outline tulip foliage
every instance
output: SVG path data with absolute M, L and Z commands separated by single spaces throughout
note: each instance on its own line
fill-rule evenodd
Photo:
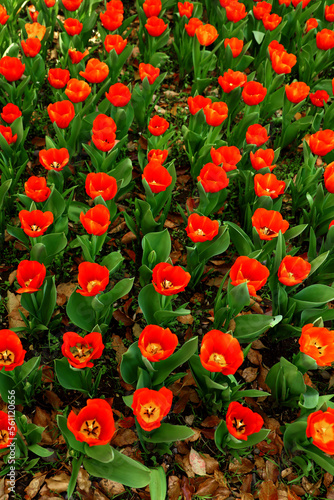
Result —
M 192 458 L 178 458 L 197 438 L 202 421 L 214 420 L 215 430 L 207 433 L 219 457 L 251 455 L 255 444 L 263 456 L 279 428 L 279 450 L 284 446 L 287 461 L 307 475 L 315 464 L 334 476 L 334 407 L 331 370 L 334 360 L 334 81 L 332 68 L 334 49 L 334 5 L 324 1 L 178 0 L 30 0 L 2 0 L 0 10 L 0 238 L 3 260 L 0 265 L 8 315 L 1 308 L 0 353 L 0 458 L 6 474 L 15 469 L 29 471 L 42 459 L 64 453 L 65 469 L 71 471 L 66 498 L 82 494 L 82 466 L 89 475 L 143 491 L 154 500 L 167 498 L 166 456 L 179 452 L 174 462 L 184 465 L 189 478 L 167 495 L 171 498 L 191 498 L 199 468 Z M 46 433 L 32 414 L 40 400 L 51 404 L 54 412 Z M 227 484 L 216 471 L 216 488 L 208 493 L 225 499 Z M 139 446 L 119 452 L 121 429 Z M 19 405 L 14 421 L 8 412 L 12 405 Z M 15 466 L 11 467 L 11 443 L 15 444 Z M 244 484 L 239 496 L 252 495 Z M 179 470 L 167 480 L 171 488 Z

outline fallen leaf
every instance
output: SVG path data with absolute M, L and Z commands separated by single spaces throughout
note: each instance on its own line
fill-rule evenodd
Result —
M 112 445 L 121 447 L 123 446 L 130 445 L 134 443 L 138 440 L 138 438 L 135 432 L 130 429 L 125 429 L 119 428 L 121 429 L 118 429 L 111 442 Z
M 41 474 L 43 473 L 38 472 L 29 484 L 25 489 L 26 497 L 25 495 L 26 500 L 34 498 L 37 494 L 44 483 L 45 482 L 46 474 Z
M 29 314 L 21 305 L 21 295 L 17 295 L 7 290 L 7 301 L 6 306 L 8 313 L 8 319 L 9 329 L 20 327 L 24 327 L 26 326 L 21 316 L 19 311 L 21 311 L 26 318 Z
M 211 478 L 206 479 L 200 486 L 196 492 L 197 497 L 198 496 L 206 496 L 214 494 L 218 487 L 219 486 L 215 479 L 210 477 Z
M 68 485 L 70 480 L 70 476 L 64 472 L 59 473 L 61 474 L 56 475 L 51 478 L 45 480 L 45 481 L 47 485 L 50 490 L 57 493 L 61 493 L 67 491 Z
M 56 302 L 58 306 L 63 306 L 67 301 L 73 292 L 75 288 L 78 285 L 75 283 L 70 282 L 66 283 L 62 283 L 57 286 L 57 300 Z
M 209 428 L 214 427 L 216 427 L 221 421 L 221 419 L 216 415 L 213 415 L 206 417 L 201 424 L 201 426 Z
M 259 493 L 259 500 L 278 500 L 278 494 L 277 489 L 273 482 L 269 480 L 268 480 L 261 482 Z
M 195 450 L 192 447 L 189 454 L 189 462 L 194 473 L 202 476 L 206 474 L 206 465 L 205 461 L 201 455 Z
M 215 471 L 219 469 L 219 462 L 213 457 L 208 454 L 204 453 L 203 452 L 202 457 L 205 462 L 206 472 L 207 474 L 211 474 Z
M 179 477 L 175 476 L 169 476 L 168 479 L 168 499 L 171 500 L 178 500 L 181 495 L 181 482 Z
M 229 472 L 237 474 L 246 474 L 250 472 L 254 469 L 254 464 L 249 459 L 245 457 L 241 457 L 240 459 L 241 461 L 240 462 L 235 458 L 230 462 L 229 467 Z
M 120 483 L 107 479 L 102 479 L 99 483 L 100 488 L 109 496 L 117 495 L 123 493 L 125 490 L 124 486 Z
M 90 489 L 92 483 L 91 482 L 89 479 L 89 475 L 87 471 L 85 469 L 81 468 L 80 468 L 77 479 L 77 484 L 79 489 L 88 493 Z
M 242 372 L 242 376 L 247 383 L 249 383 L 255 380 L 257 376 L 258 370 L 257 368 L 253 367 L 246 367 Z
M 177 320 L 182 324 L 193 324 L 194 320 L 193 316 L 190 314 L 187 315 L 179 316 L 178 315 Z

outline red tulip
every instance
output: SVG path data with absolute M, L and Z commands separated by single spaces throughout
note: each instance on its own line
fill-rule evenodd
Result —
M 147 31 L 151 36 L 156 37 L 160 36 L 166 30 L 167 26 L 162 19 L 155 16 L 151 16 L 153 17 L 148 18 L 147 22 L 145 25 L 145 29 L 146 27 Z
M 311 323 L 310 323 L 303 326 L 301 336 L 299 340 L 300 347 L 300 351 L 313 358 L 316 362 L 318 366 L 329 366 L 333 363 L 334 355 L 333 332 L 323 327 L 316 327 Z
M 307 20 L 305 24 L 306 24 L 306 28 L 305 31 L 307 34 L 310 30 L 315 29 L 318 27 L 318 22 L 315 18 L 311 18 Z
M 171 185 L 172 181 L 172 177 L 166 168 L 162 166 L 158 160 L 151 160 L 146 166 L 143 171 L 142 179 L 145 179 L 153 193 L 158 193 L 164 191 Z
M 163 386 L 159 391 L 151 390 L 147 388 L 137 389 L 134 393 L 133 398 L 133 402 L 131 406 L 139 424 L 144 431 L 151 431 L 161 426 L 161 420 L 168 414 L 172 404 L 173 392 Z
M 14 439 L 17 433 L 17 427 L 12 417 L 9 417 L 9 415 L 3 411 L 0 411 L 0 449 L 4 449 L 9 447 Z
M 168 154 L 168 150 L 153 149 L 149 151 L 147 157 L 148 157 L 148 161 L 151 162 L 152 160 L 156 160 L 161 164 L 163 164 L 167 158 Z
M 226 11 L 226 16 L 228 20 L 233 22 L 234 23 L 238 22 L 244 18 L 245 18 L 247 14 L 246 9 L 244 4 L 240 3 L 237 1 L 232 1 L 225 7 Z
M 16 119 L 23 115 L 19 108 L 15 104 L 9 103 L 3 107 L 1 114 L 2 119 L 7 123 L 9 124 L 13 123 Z
M 189 110 L 192 115 L 194 115 L 202 109 L 203 109 L 207 106 L 212 104 L 212 102 L 210 98 L 205 98 L 204 96 L 198 95 L 194 97 L 188 97 L 187 102 L 188 102 Z
M 73 78 L 68 81 L 66 88 L 65 93 L 72 103 L 77 103 L 85 101 L 91 92 L 91 88 L 87 82 L 82 81 L 75 78 Z M 65 100 L 61 102 L 66 102 Z
M 271 58 L 274 51 L 286 52 L 286 51 L 285 47 L 276 40 L 274 40 L 268 45 L 268 49 L 270 57 Z
M 87 399 L 87 405 L 76 415 L 73 410 L 70 413 L 67 420 L 67 428 L 73 433 L 75 438 L 77 441 L 86 443 L 90 446 L 105 445 L 109 443 L 115 432 L 115 427 L 114 423 L 113 412 L 106 400 L 102 399 Z
M 118 35 L 107 35 L 104 41 L 104 44 L 105 48 L 108 53 L 114 49 L 119 56 L 123 51 L 127 44 L 127 39 L 123 39 L 122 36 Z
M 302 82 L 294 82 L 289 85 L 285 85 L 285 92 L 288 100 L 293 103 L 296 104 L 300 102 L 305 99 L 308 95 L 310 90 L 310 88 L 306 83 Z
M 262 427 L 264 422 L 262 417 L 257 413 L 253 412 L 253 411 L 237 402 L 230 402 L 226 416 L 226 423 L 229 433 L 237 439 L 243 441 L 247 441 L 249 436 L 260 431 Z
M 105 63 L 93 58 L 88 60 L 86 66 L 85 71 L 80 71 L 79 74 L 89 82 L 94 84 L 100 83 L 106 79 L 109 73 L 109 69 L 106 63 Z
M 149 18 L 155 16 L 159 16 L 160 12 L 161 12 L 162 6 L 161 0 L 145 0 L 142 7 L 147 18 Z
M 229 46 L 232 52 L 233 59 L 240 55 L 242 51 L 244 43 L 243 40 L 241 40 L 235 37 L 231 37 L 233 38 L 226 38 L 224 41 L 224 46 L 226 49 L 228 45 Z M 246 79 L 247 81 L 247 76 Z
M 325 17 L 326 21 L 330 22 L 334 22 L 334 4 L 330 4 L 332 5 L 326 5 L 325 8 Z
M 63 129 L 68 127 L 70 123 L 73 119 L 75 115 L 75 111 L 72 102 L 67 100 L 63 100 L 52 104 L 49 104 L 47 109 L 51 122 L 53 123 L 55 122 L 59 128 Z
M 311 264 L 305 260 L 300 257 L 294 257 L 288 254 L 282 261 L 278 270 L 278 278 L 280 282 L 287 286 L 293 286 L 302 283 L 308 276 L 311 270 Z
M 56 0 L 44 0 L 45 4 L 48 8 L 50 8 L 54 6 L 56 2 Z
M 169 328 L 165 329 L 156 325 L 147 325 L 142 331 L 138 340 L 138 346 L 143 356 L 151 362 L 158 362 L 166 359 L 173 354 L 178 343 L 178 337 L 171 332 Z
M 146 76 L 148 80 L 150 85 L 152 85 L 160 73 L 160 69 L 155 67 L 150 64 L 140 63 L 139 66 L 139 75 L 142 82 Z
M 218 32 L 215 27 L 210 24 L 202 24 L 196 29 L 195 34 L 201 46 L 208 46 L 212 44 L 218 37 L 219 36 Z
M 208 105 L 204 108 L 204 112 L 206 119 L 206 123 L 210 126 L 215 126 L 213 127 L 219 126 L 224 122 L 228 115 L 228 108 L 225 102 L 215 102 L 213 103 Z
M 263 265 L 255 259 L 250 258 L 246 256 L 241 256 L 236 259 L 230 270 L 230 276 L 232 285 L 235 286 L 245 282 L 247 283 L 247 287 L 250 295 L 255 296 L 257 291 L 263 287 L 266 283 L 270 273 L 267 267 Z
M 106 4 L 107 10 L 111 10 L 116 11 L 122 13 L 124 13 L 124 8 L 123 4 L 121 0 L 111 0 Z
M 296 56 L 294 54 L 290 54 L 285 51 L 273 51 L 271 58 L 272 66 L 274 71 L 278 74 L 286 74 L 291 73 L 292 67 L 296 64 L 297 60 Z
M 228 333 L 224 333 L 218 330 L 212 330 L 207 333 L 203 337 L 199 356 L 202 364 L 205 369 L 211 372 L 219 372 L 225 375 L 233 375 L 242 364 L 244 359 L 243 353 L 238 340 Z
M 47 150 L 44 149 L 39 151 L 39 160 L 41 164 L 48 170 L 53 170 L 60 171 L 66 166 L 69 161 L 69 151 L 65 148 L 58 149 L 56 148 L 51 148 Z
M 324 30 L 319 31 L 316 36 L 316 41 L 317 47 L 321 50 L 329 50 L 333 48 L 334 48 L 334 31 L 327 29 L 322 29 Z
M 0 23 L 1 25 L 5 25 L 8 19 L 9 19 L 9 15 L 8 15 L 5 7 L 1 5 L 0 6 Z
M 0 59 L 0 74 L 4 76 L 7 81 L 11 82 L 19 80 L 22 76 L 25 70 L 25 66 L 18 58 L 14 57 L 5 56 Z
M 80 213 L 80 220 L 82 224 L 88 233 L 93 235 L 100 236 L 106 233 L 110 224 L 110 213 L 108 209 L 105 205 L 98 204 L 86 212 L 86 214 L 83 212 Z
M 86 50 L 83 52 L 81 52 L 76 49 L 69 49 L 68 52 L 68 54 L 71 60 L 72 64 L 77 64 L 85 57 L 90 53 L 88 52 L 90 51 Z
M 199 242 L 210 241 L 217 236 L 219 229 L 219 223 L 217 220 L 213 221 L 207 217 L 203 216 L 193 213 L 188 218 L 188 223 L 186 229 L 187 234 L 190 239 L 195 243 Z
M 329 455 L 334 455 L 334 409 L 328 407 L 326 411 L 321 410 L 321 409 L 308 415 L 307 421 L 306 434 L 307 438 L 312 438 L 312 444 L 321 450 L 325 453 Z
M 170 264 L 164 262 L 156 265 L 153 270 L 152 278 L 152 282 L 155 289 L 159 294 L 167 296 L 174 295 L 184 291 L 190 280 L 191 276 L 188 272 L 184 271 L 180 266 L 174 266 Z
M 261 240 L 271 240 L 278 236 L 279 230 L 284 234 L 289 227 L 289 222 L 283 219 L 282 215 L 278 212 L 273 210 L 267 210 L 263 208 L 258 208 L 254 213 L 252 217 L 252 224 L 255 228 L 259 235 Z
M 324 174 L 324 181 L 326 189 L 331 193 L 334 193 L 334 162 L 330 162 L 325 169 Z
M 223 74 L 225 75 L 218 77 L 218 82 L 222 89 L 225 93 L 229 93 L 235 89 L 239 87 L 243 87 L 247 81 L 247 76 L 243 73 L 239 71 L 234 71 L 230 69 L 227 69 L 229 70 Z
M 83 28 L 83 24 L 77 19 L 73 18 L 69 18 L 64 21 L 64 26 L 66 33 L 70 36 L 79 35 L 81 32 Z
M 262 20 L 265 14 L 270 14 L 270 13 L 272 9 L 272 5 L 269 3 L 265 1 L 258 1 L 253 7 L 253 11 L 254 17 L 258 20 Z
M 117 191 L 117 183 L 115 178 L 103 172 L 97 173 L 92 172 L 86 176 L 85 189 L 88 196 L 94 199 L 98 196 L 101 196 L 105 201 L 113 199 L 116 195 Z
M 198 27 L 199 27 L 204 24 L 203 23 L 200 19 L 196 18 L 191 18 L 187 24 L 185 24 L 185 29 L 187 33 L 190 37 L 194 37 L 195 35 L 195 33 Z
M 14 370 L 18 366 L 22 366 L 26 352 L 23 348 L 20 339 L 17 334 L 10 330 L 6 329 L 2 329 L 0 332 L 0 371 L 4 368 L 5 371 L 10 371 Z
M 246 140 L 247 144 L 254 144 L 258 146 L 262 145 L 268 140 L 270 136 L 268 136 L 266 128 L 260 125 L 261 124 L 256 124 L 248 127 L 246 134 Z
M 54 218 L 53 213 L 49 211 L 43 212 L 39 210 L 28 211 L 26 210 L 21 210 L 19 213 L 19 218 L 21 223 L 21 227 L 27 235 L 33 238 L 43 235 L 47 230 L 49 226 L 53 223 Z
M 325 90 L 318 90 L 314 93 L 310 93 L 310 95 L 309 96 L 312 103 L 314 105 L 318 107 L 324 107 L 324 103 L 327 103 L 329 99 L 330 96 L 329 95 Z
M 193 11 L 194 5 L 193 3 L 187 1 L 183 3 L 182 2 L 178 2 L 178 10 L 181 17 L 185 16 L 186 17 L 189 19 L 190 19 Z
M 24 260 L 19 263 L 17 270 L 16 277 L 18 282 L 21 287 L 15 293 L 33 293 L 38 291 L 41 287 L 44 281 L 46 274 L 46 270 L 45 266 L 37 261 L 32 261 Z
M 94 365 L 91 360 L 100 358 L 102 354 L 104 347 L 101 333 L 97 332 L 93 332 L 83 337 L 74 332 L 66 332 L 63 336 L 63 343 L 61 348 L 63 356 L 67 358 L 70 365 L 76 369 L 92 368 Z
M 116 125 L 113 119 L 104 114 L 100 114 L 94 119 L 93 124 L 93 126 L 92 130 L 93 134 L 98 134 L 96 133 L 104 130 L 111 131 L 115 133 L 117 129 Z
M 49 196 L 51 191 L 49 187 L 47 187 L 46 178 L 42 177 L 31 176 L 25 183 L 25 194 L 34 201 L 38 203 L 39 202 L 44 202 Z
M 282 17 L 278 16 L 278 15 L 274 13 L 272 14 L 265 14 L 262 20 L 263 25 L 266 30 L 272 31 L 277 28 L 277 26 L 281 23 L 282 19 Z
M 30 5 L 29 7 L 28 5 L 28 10 L 30 17 L 33 22 L 36 22 L 38 17 L 39 13 L 36 9 L 34 5 Z
M 128 87 L 125 85 L 121 83 L 117 83 L 111 86 L 110 85 L 109 91 L 105 93 L 107 99 L 116 107 L 123 107 L 127 105 L 131 99 L 131 93 Z
M 102 24 L 104 28 L 110 31 L 114 31 L 116 30 L 122 25 L 123 21 L 123 13 L 120 12 L 114 9 L 110 9 L 105 12 L 101 12 L 100 15 L 100 19 Z
M 70 73 L 67 69 L 55 68 L 53 69 L 49 69 L 48 78 L 48 80 L 51 86 L 57 89 L 59 89 L 65 87 L 68 82 L 70 78 Z
M 256 170 L 260 170 L 263 168 L 269 168 L 271 172 L 276 166 L 277 165 L 271 165 L 274 160 L 275 153 L 273 149 L 258 149 L 255 153 L 251 152 L 250 153 L 250 157 L 251 163 L 254 169 Z
M 244 85 L 242 93 L 242 97 L 245 103 L 246 104 L 251 106 L 256 105 L 260 103 L 266 98 L 267 90 L 261 83 L 253 81 L 249 81 Z
M 217 167 L 214 163 L 207 163 L 201 170 L 199 175 L 197 178 L 198 182 L 201 182 L 204 190 L 208 193 L 212 193 L 220 191 L 228 186 L 229 182 L 225 171 L 221 167 Z
M 334 149 L 334 131 L 327 129 L 326 130 L 322 130 L 315 133 L 310 136 L 309 143 L 310 148 L 313 154 L 317 155 L 324 156 Z
M 0 134 L 4 137 L 8 144 L 9 145 L 16 142 L 17 138 L 17 134 L 16 134 L 13 136 L 11 128 L 6 126 L 0 125 Z
M 92 140 L 97 149 L 104 152 L 108 152 L 109 151 L 114 147 L 116 138 L 116 134 L 110 129 L 103 129 L 105 130 L 98 131 L 92 135 Z
M 148 126 L 148 130 L 152 133 L 151 134 L 155 136 L 159 136 L 166 132 L 170 125 L 167 120 L 166 121 L 163 117 L 159 117 L 158 115 L 155 115 L 150 121 Z
M 109 271 L 106 266 L 102 266 L 98 264 L 89 262 L 82 262 L 78 267 L 79 274 L 78 275 L 78 283 L 81 288 L 75 291 L 84 296 L 94 296 L 105 290 L 109 282 Z
M 78 9 L 80 6 L 83 0 L 62 0 L 63 5 L 65 9 L 72 12 Z
M 241 160 L 242 156 L 238 148 L 234 146 L 222 146 L 216 150 L 212 146 L 210 153 L 212 160 L 215 165 L 220 166 L 227 172 L 237 169 L 237 163 Z
M 39 39 L 37 38 L 28 38 L 26 41 L 22 40 L 21 43 L 22 48 L 24 53 L 26 57 L 30 57 L 32 58 L 34 57 L 40 52 L 41 48 L 41 43 Z
M 273 199 L 277 198 L 279 196 L 284 193 L 286 183 L 283 181 L 279 181 L 275 175 L 270 173 L 262 175 L 263 174 L 256 174 L 254 177 L 254 186 L 255 192 L 257 196 L 268 196 Z

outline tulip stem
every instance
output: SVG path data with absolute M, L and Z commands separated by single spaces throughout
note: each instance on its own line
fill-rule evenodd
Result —
M 38 311 L 39 309 L 37 301 L 35 294 L 36 293 L 32 293 L 31 296 L 34 309 L 35 315 L 38 316 Z

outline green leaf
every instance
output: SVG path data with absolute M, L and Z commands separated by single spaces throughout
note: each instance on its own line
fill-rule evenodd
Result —
M 199 260 L 206 262 L 214 256 L 224 253 L 227 249 L 230 243 L 230 239 L 229 232 L 227 226 L 219 227 L 219 231 L 217 236 L 214 240 L 200 243 L 198 244 Z
M 54 452 L 53 450 L 48 450 L 44 448 L 37 444 L 32 445 L 28 446 L 28 449 L 37 455 L 41 457 L 47 457 L 51 456 Z
M 158 324 L 157 320 L 155 317 L 155 312 L 160 311 L 161 307 L 160 302 L 160 295 L 155 290 L 153 284 L 149 284 L 142 288 L 138 296 L 138 304 L 142 311 L 147 324 Z
M 255 39 L 258 44 L 262 44 L 261 43 L 265 35 L 265 33 L 258 31 L 252 31 L 253 34 Z
M 72 471 L 70 480 L 68 485 L 67 492 L 67 497 L 71 499 L 76 486 L 78 475 L 83 460 L 83 456 L 81 455 L 80 457 L 74 460 L 72 460 Z
M 125 278 L 117 283 L 110 291 L 104 294 L 99 295 L 99 301 L 105 306 L 109 306 L 113 304 L 118 300 L 124 296 L 129 293 L 133 285 L 134 278 Z
M 235 246 L 237 251 L 240 256 L 244 255 L 247 256 L 254 251 L 254 246 L 247 234 L 238 226 L 231 222 L 227 221 L 225 222 L 229 228 L 229 233 L 232 241 Z
M 166 475 L 164 470 L 161 466 L 156 469 L 151 469 L 151 479 L 149 484 L 150 496 L 151 500 L 165 500 L 167 492 Z
M 143 237 L 142 241 L 143 255 L 142 260 L 142 264 L 147 266 L 150 270 L 158 263 L 162 262 L 166 262 L 170 254 L 171 250 L 171 239 L 169 233 L 167 229 L 159 232 L 148 233 Z M 149 257 L 152 251 L 155 251 L 156 257 L 153 266 L 150 261 Z
M 111 462 L 114 458 L 114 452 L 112 447 L 108 444 L 106 445 L 90 446 L 86 443 L 84 444 L 85 450 L 85 454 L 89 457 L 94 459 L 100 462 L 106 463 Z
M 79 452 L 84 453 L 84 443 L 77 441 L 75 437 L 72 432 L 68 429 L 67 424 L 67 419 L 62 415 L 57 415 L 57 423 L 66 441 L 70 447 Z
M 78 327 L 89 332 L 93 331 L 94 326 L 97 324 L 95 312 L 92 307 L 92 301 L 94 297 L 85 297 L 78 293 L 74 290 L 69 299 L 66 308 L 66 312 L 71 322 L 75 324 Z
M 246 282 L 244 282 L 236 286 L 230 285 L 228 293 L 228 304 L 232 312 L 233 316 L 237 316 L 242 310 L 246 306 L 250 305 L 250 297 Z
M 173 353 L 170 357 L 165 360 L 155 363 L 154 367 L 157 371 L 153 376 L 152 381 L 153 385 L 159 385 L 163 383 L 172 371 L 173 371 L 187 361 L 191 356 L 197 352 L 198 344 L 198 337 L 194 337 L 184 343 L 184 344 L 177 352 Z
M 64 357 L 60 360 L 55 360 L 54 363 L 56 375 L 59 382 L 65 389 L 72 390 L 77 390 L 82 392 L 88 395 L 92 376 L 91 375 L 90 368 L 82 369 L 78 369 L 71 367 L 66 357 Z M 90 378 L 86 379 L 87 374 L 90 374 Z
M 117 252 L 112 252 L 104 257 L 102 260 L 101 265 L 107 267 L 109 271 L 109 275 L 115 272 L 119 267 L 125 258 L 122 256 L 120 251 L 115 251 Z
M 138 378 L 138 368 L 140 367 L 145 368 L 142 359 L 142 355 L 138 346 L 138 341 L 133 343 L 123 355 L 122 360 L 120 365 L 120 369 L 122 377 L 127 384 L 135 385 Z
M 227 442 L 227 446 L 232 449 L 237 449 L 235 450 L 246 448 L 253 446 L 262 441 L 267 437 L 271 430 L 267 429 L 262 429 L 257 433 L 255 433 L 249 436 L 248 437 L 246 441 L 241 441 L 236 439 L 232 436 L 231 435 L 231 440 Z
M 235 324 L 236 324 L 233 336 L 238 339 L 242 343 L 246 343 L 254 341 L 258 338 L 270 328 L 272 328 L 282 321 L 283 317 L 280 315 L 272 317 L 260 314 L 250 314 L 252 315 L 240 316 L 234 318 Z
M 334 288 L 325 285 L 319 284 L 315 284 L 305 288 L 296 294 L 294 296 L 292 300 L 296 301 L 296 311 L 301 311 L 305 309 L 310 308 L 320 307 L 326 304 L 334 299 Z
M 162 423 L 158 429 L 152 431 L 144 437 L 145 440 L 152 443 L 159 443 L 172 442 L 186 439 L 194 435 L 194 431 L 186 426 L 167 424 L 169 423 Z
M 11 185 L 12 181 L 12 179 L 7 179 L 0 187 L 0 209 L 2 209 L 4 203 L 5 197 Z

